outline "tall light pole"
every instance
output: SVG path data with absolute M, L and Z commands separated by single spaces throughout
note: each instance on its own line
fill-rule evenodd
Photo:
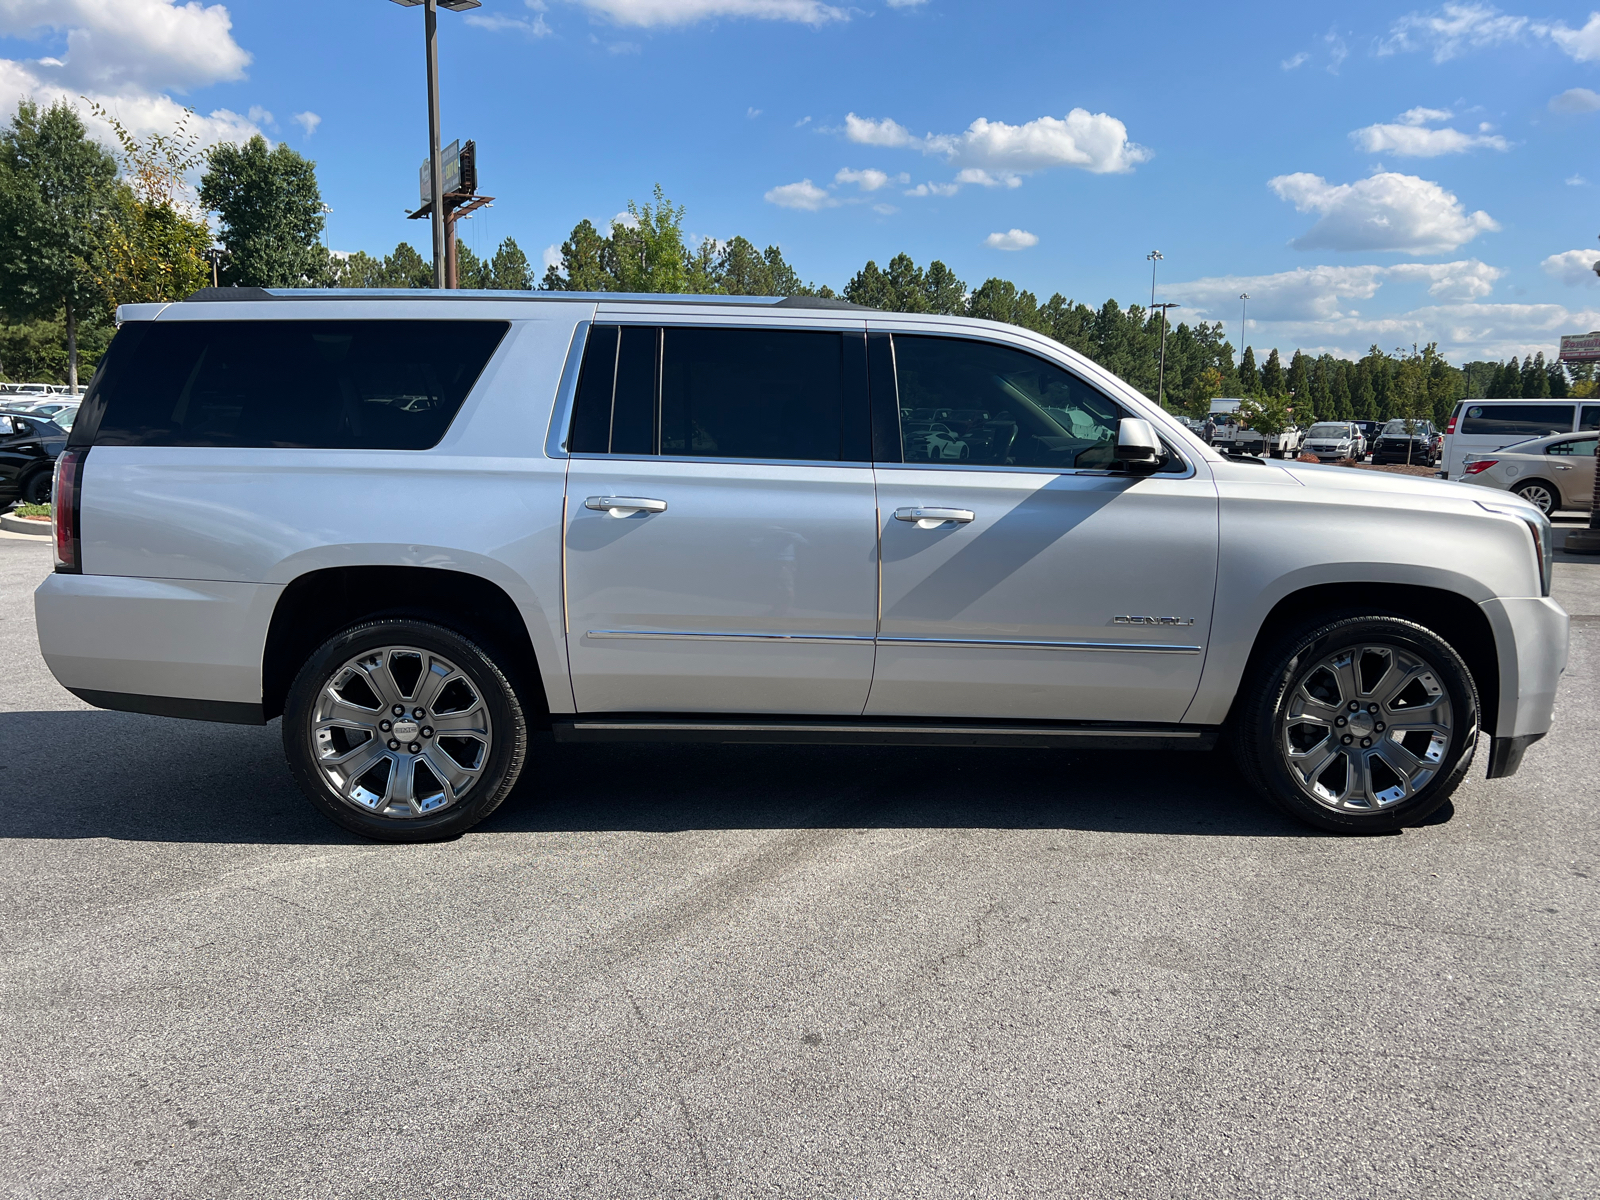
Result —
M 1156 276 L 1157 265 L 1164 257 L 1160 251 L 1153 250 L 1146 256 L 1148 260 L 1152 262 L 1152 276 L 1151 309 L 1155 309 Z
M 1246 316 L 1249 294 L 1246 292 L 1240 295 L 1241 303 L 1241 327 L 1240 346 L 1241 362 L 1245 346 L 1245 342 L 1247 326 Z
M 481 0 L 391 0 L 405 7 L 423 6 L 425 10 L 425 49 L 429 134 L 432 245 L 433 252 L 434 286 L 442 290 L 446 285 L 446 239 L 444 211 L 437 48 L 437 10 L 441 7 L 454 11 L 463 11 L 481 7 Z
M 1164 302 L 1158 305 L 1153 303 L 1152 308 L 1161 310 L 1161 335 L 1158 374 L 1158 404 L 1165 409 L 1164 398 L 1164 378 L 1165 344 L 1167 332 L 1167 310 L 1182 305 L 1172 302 Z

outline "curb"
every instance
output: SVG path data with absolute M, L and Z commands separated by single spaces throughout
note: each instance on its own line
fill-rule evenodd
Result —
M 0 528 L 10 532 L 33 536 L 46 537 L 52 536 L 52 522 L 18 517 L 7 513 L 0 515 Z

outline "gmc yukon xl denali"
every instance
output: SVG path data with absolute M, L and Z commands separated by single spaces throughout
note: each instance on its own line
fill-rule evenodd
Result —
M 1567 649 L 1567 615 L 1549 598 L 1552 558 L 1547 518 L 1518 498 L 1394 474 L 1227 458 L 1113 375 L 1041 335 L 986 321 L 882 313 L 810 299 L 235 290 L 201 292 L 191 303 L 128 306 L 56 468 L 56 570 L 35 594 L 39 643 L 58 681 L 91 705 L 184 718 L 259 724 L 280 718 L 289 768 L 314 805 L 349 830 L 394 842 L 447 838 L 479 822 L 540 767 L 529 733 L 561 741 L 696 740 L 1231 751 L 1260 795 L 1306 822 L 1338 832 L 1393 830 L 1439 807 L 1465 776 L 1483 739 L 1489 777 L 1507 777 L 1547 728 Z

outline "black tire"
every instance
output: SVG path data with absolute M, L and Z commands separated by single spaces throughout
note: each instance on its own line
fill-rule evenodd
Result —
M 1527 500 L 1547 516 L 1551 515 L 1559 508 L 1560 502 L 1559 491 L 1555 486 L 1544 481 L 1535 479 L 1524 482 L 1513 489 L 1515 494 Z
M 1421 821 L 1443 805 L 1465 777 L 1473 758 L 1478 737 L 1479 701 L 1475 680 L 1459 654 L 1436 634 L 1417 623 L 1388 615 L 1324 615 L 1289 630 L 1254 659 L 1230 721 L 1230 742 L 1242 775 L 1268 802 L 1300 820 L 1324 830 L 1349 834 L 1386 833 Z M 1328 659 L 1345 649 L 1388 646 L 1422 663 L 1450 703 L 1450 736 L 1427 780 L 1420 786 L 1402 785 L 1410 794 L 1387 806 L 1355 809 L 1312 797 L 1288 764 L 1288 749 L 1295 735 L 1286 727 L 1291 700 Z M 1329 741 L 1324 749 L 1344 757 L 1344 771 L 1360 770 L 1352 754 L 1364 763 L 1369 757 L 1352 744 L 1347 751 Z M 1341 691 L 1337 709 L 1351 731 L 1371 717 L 1364 711 L 1347 718 L 1348 699 Z M 1371 781 L 1385 773 L 1399 780 L 1386 762 L 1365 778 Z M 1384 743 L 1383 733 L 1361 744 Z M 1404 690 L 1394 702 L 1403 703 Z M 1377 718 L 1390 715 L 1387 707 Z
M 26 504 L 44 504 L 50 502 L 52 490 L 52 473 L 48 471 L 37 471 L 24 482 L 21 491 L 21 501 Z
M 510 682 L 488 653 L 462 634 L 430 622 L 403 617 L 362 622 L 328 639 L 304 664 L 288 691 L 283 718 L 283 743 L 291 772 L 303 792 L 326 817 L 345 828 L 374 840 L 410 843 L 438 841 L 457 836 L 492 813 L 515 786 L 527 753 L 527 728 L 522 708 Z M 439 657 L 461 673 L 490 718 L 488 746 L 477 763 L 478 777 L 436 813 L 402 817 L 383 815 L 344 798 L 325 773 L 312 728 L 318 703 L 351 661 L 385 648 L 409 648 Z M 420 675 L 409 692 L 401 689 L 400 698 L 409 702 L 424 685 Z M 416 758 L 390 759 L 389 773 Z M 437 783 L 443 777 L 431 770 L 421 774 Z M 446 738 L 441 728 L 437 749 L 443 751 Z M 449 784 L 440 782 L 441 796 L 449 796 Z M 405 718 L 384 726 L 397 731 Z M 433 736 L 424 726 L 416 736 Z M 413 787 L 419 777 L 411 766 Z

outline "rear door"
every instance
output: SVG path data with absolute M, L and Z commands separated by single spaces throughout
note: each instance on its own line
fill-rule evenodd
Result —
M 1067 369 L 1018 346 L 953 337 L 874 332 L 870 339 L 882 555 L 882 615 L 876 668 L 867 712 L 872 715 L 1178 722 L 1195 693 L 1210 627 L 1216 582 L 1219 502 L 1205 468 L 1177 457 L 1159 474 L 1134 478 L 1113 461 L 1112 444 L 1123 407 Z
M 1551 474 L 1561 493 L 1560 500 L 1562 507 L 1570 509 L 1587 509 L 1592 502 L 1595 477 L 1597 436 L 1567 439 L 1550 444 L 1545 451 Z
M 598 323 L 589 333 L 570 435 L 564 549 L 566 631 L 575 704 L 578 712 L 697 712 L 859 715 L 866 701 L 872 671 L 877 595 L 877 533 L 868 437 L 863 325 L 823 328 Z

